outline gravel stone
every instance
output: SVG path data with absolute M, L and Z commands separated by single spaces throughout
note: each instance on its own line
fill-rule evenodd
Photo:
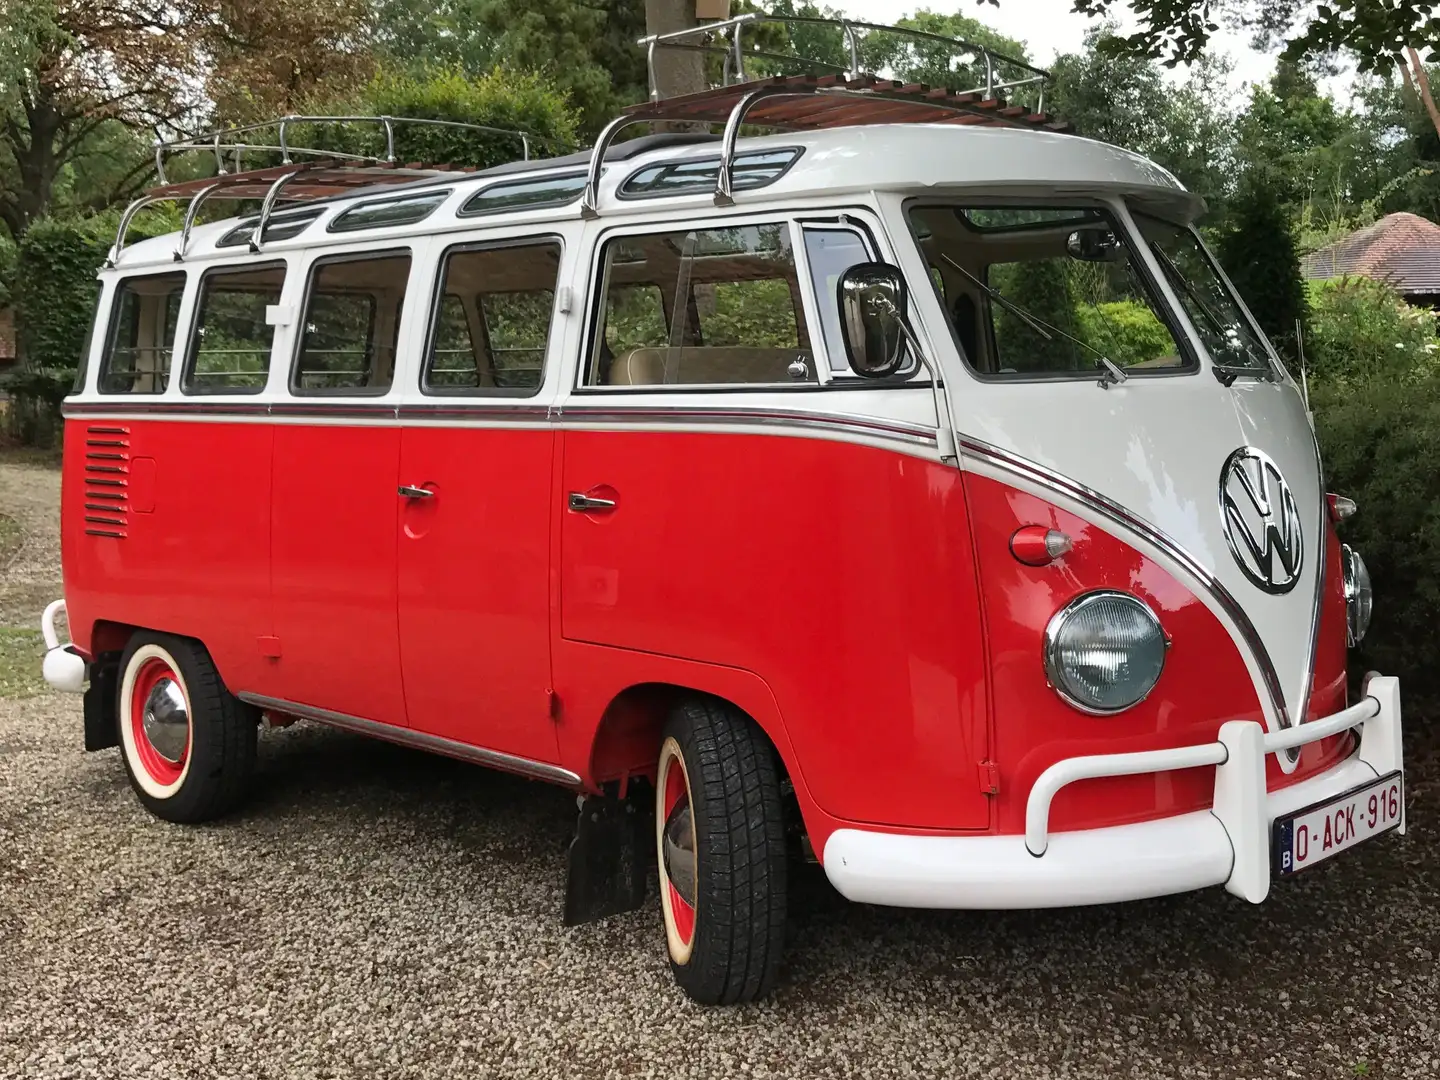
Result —
M 1267 904 L 1252 908 L 1219 890 L 1125 905 L 1043 912 L 914 912 L 846 904 L 810 866 L 794 888 L 787 960 L 776 995 L 757 1005 L 713 1010 L 690 1005 L 671 982 L 656 899 L 640 912 L 569 930 L 559 924 L 575 800 L 564 791 L 306 724 L 263 735 L 254 797 L 240 814 L 206 827 L 171 826 L 149 816 L 131 794 L 116 752 L 83 753 L 79 698 L 47 694 L 0 704 L 0 1078 L 197 1078 L 761 1077 L 1250 1078 L 1425 1078 L 1440 1076 L 1440 844 L 1440 737 L 1410 717 L 1409 836 L 1383 838 L 1277 886 Z M 16 488 L 0 463 L 0 499 Z

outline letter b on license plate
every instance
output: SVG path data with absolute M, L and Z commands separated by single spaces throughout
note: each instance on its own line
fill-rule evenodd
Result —
M 1295 873 L 1398 826 L 1401 820 L 1404 794 L 1402 773 L 1396 772 L 1337 797 L 1277 819 L 1274 824 L 1272 851 L 1275 872 L 1280 875 Z

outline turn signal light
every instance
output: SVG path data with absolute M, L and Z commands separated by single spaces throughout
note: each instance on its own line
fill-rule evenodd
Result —
M 1353 516 L 1358 508 L 1356 503 L 1352 499 L 1332 493 L 1326 495 L 1332 522 L 1337 525 Z
M 1028 525 L 1020 528 L 1012 536 L 1010 546 L 1013 555 L 1021 563 L 1032 566 L 1042 566 L 1050 564 L 1072 550 L 1073 544 L 1069 535 L 1061 531 L 1038 525 Z

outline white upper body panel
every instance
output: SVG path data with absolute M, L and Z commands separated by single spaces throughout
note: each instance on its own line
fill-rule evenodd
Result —
M 1204 206 L 1165 169 L 1128 150 L 1072 135 L 1014 129 L 936 124 L 928 125 L 882 125 L 741 139 L 738 153 L 796 147 L 804 153 L 778 181 L 757 189 L 736 191 L 736 203 L 743 207 L 776 204 L 789 206 L 880 190 L 923 194 L 1001 186 L 1017 194 L 1068 195 L 1131 195 L 1151 201 L 1172 217 L 1190 221 Z M 469 198 L 484 187 L 558 171 L 541 159 L 532 171 L 506 171 L 503 175 L 443 176 L 424 183 L 427 188 L 450 188 L 453 194 L 440 209 L 418 225 L 336 234 L 327 233 L 326 224 L 350 205 L 418 187 L 377 188 L 349 197 L 325 201 L 321 217 L 293 239 L 266 243 L 264 251 L 273 253 L 381 238 L 423 235 L 527 222 L 572 220 L 579 216 L 578 203 L 478 217 L 459 217 L 456 210 Z M 709 205 L 709 194 L 619 199 L 616 191 L 632 174 L 654 163 L 714 159 L 719 155 L 718 143 L 704 142 L 664 147 L 607 165 L 601 181 L 599 207 L 603 220 L 656 216 L 677 205 Z M 173 263 L 178 233 L 135 242 L 122 251 L 119 269 Z M 245 248 L 216 248 L 216 243 L 239 222 L 238 217 L 194 227 L 185 260 L 234 256 Z

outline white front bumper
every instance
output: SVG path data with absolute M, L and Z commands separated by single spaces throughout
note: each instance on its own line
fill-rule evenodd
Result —
M 823 864 L 832 885 L 850 900 L 903 907 L 992 909 L 1073 906 L 1139 899 L 1223 884 L 1232 893 L 1258 904 L 1267 896 L 1271 879 L 1270 838 L 1272 821 L 1403 768 L 1399 684 L 1396 678 L 1376 677 L 1368 682 L 1366 699 L 1339 714 L 1269 735 L 1258 722 L 1234 721 L 1223 725 L 1217 743 L 1142 754 L 1108 755 L 1062 761 L 1038 778 L 1027 804 L 1026 835 L 940 837 L 838 829 L 825 844 Z M 1077 779 L 1162 771 L 1209 763 L 1216 764 L 1216 795 L 1211 809 L 1136 824 L 1052 834 L 1046 829 L 1050 803 L 1058 789 Z M 1265 787 L 1265 756 L 1359 727 L 1362 733 L 1357 753 L 1324 773 L 1271 793 Z M 1406 830 L 1403 807 L 1398 832 Z

